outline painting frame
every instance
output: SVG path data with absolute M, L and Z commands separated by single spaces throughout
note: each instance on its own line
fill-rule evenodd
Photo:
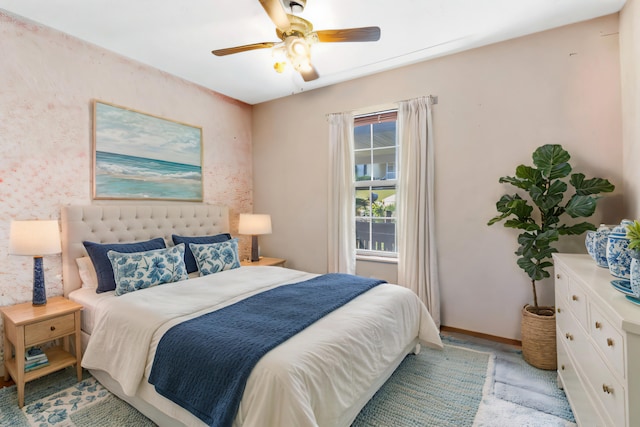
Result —
M 203 133 L 201 127 L 188 124 L 99 100 L 94 98 L 93 103 L 92 185 L 92 196 L 94 200 L 154 200 L 202 202 L 204 189 L 202 168 L 203 150 Z

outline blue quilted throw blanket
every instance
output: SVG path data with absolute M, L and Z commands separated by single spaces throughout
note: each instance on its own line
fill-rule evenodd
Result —
M 155 387 L 156 391 L 191 412 L 210 426 L 231 426 L 235 417 L 250 373 L 261 357 L 278 345 L 329 313 L 384 281 L 345 274 L 328 274 L 305 281 L 272 289 L 253 296 L 221 309 L 184 322 L 173 327 L 166 332 L 159 342 L 149 380 Z

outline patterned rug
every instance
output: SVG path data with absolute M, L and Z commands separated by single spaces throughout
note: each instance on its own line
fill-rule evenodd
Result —
M 444 337 L 445 349 L 440 351 L 423 348 L 419 355 L 408 355 L 391 377 L 365 407 L 354 422 L 353 426 L 407 427 L 422 426 L 454 427 L 471 426 L 475 427 L 524 426 L 574 426 L 574 419 L 563 392 L 557 388 L 555 372 L 541 371 L 526 364 L 518 352 L 496 350 L 488 347 Z M 21 410 L 17 406 L 17 394 L 15 386 L 0 389 L 0 426 L 33 427 L 84 427 L 151 426 L 155 425 L 136 410 L 103 388 L 92 376 L 85 372 L 83 381 L 77 383 L 73 367 L 26 384 L 25 405 Z

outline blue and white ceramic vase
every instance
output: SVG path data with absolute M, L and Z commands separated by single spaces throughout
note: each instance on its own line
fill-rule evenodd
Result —
M 636 298 L 640 298 L 640 251 L 636 250 L 632 250 L 632 258 L 630 268 L 630 285 L 633 292 Z
M 601 224 L 597 231 L 588 231 L 585 240 L 585 245 L 590 256 L 595 260 L 597 265 L 604 268 L 608 268 L 608 264 L 606 252 L 608 237 L 611 232 L 611 227 L 604 224 Z
M 631 260 L 631 251 L 628 249 L 629 241 L 626 237 L 626 227 L 633 222 L 629 220 L 623 220 L 620 225 L 615 227 L 608 236 L 606 252 L 607 263 L 611 274 L 616 277 L 621 279 L 630 280 Z

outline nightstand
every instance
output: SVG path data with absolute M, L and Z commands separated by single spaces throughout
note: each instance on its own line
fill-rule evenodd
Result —
M 82 306 L 63 297 L 54 297 L 47 300 L 47 304 L 42 306 L 33 306 L 31 302 L 0 308 L 4 323 L 4 353 L 5 381 L 11 376 L 16 384 L 18 392 L 18 407 L 24 407 L 24 397 L 25 383 L 72 365 L 76 365 L 78 382 L 82 380 L 81 353 L 81 312 Z M 24 371 L 25 361 L 25 349 L 35 345 L 38 345 L 62 338 L 62 346 L 44 349 L 50 365 L 27 372 Z M 74 335 L 74 355 L 70 351 L 69 339 L 70 335 Z
M 260 257 L 258 261 L 252 262 L 248 260 L 241 261 L 241 266 L 278 266 L 283 267 L 286 261 L 285 259 L 265 257 Z

